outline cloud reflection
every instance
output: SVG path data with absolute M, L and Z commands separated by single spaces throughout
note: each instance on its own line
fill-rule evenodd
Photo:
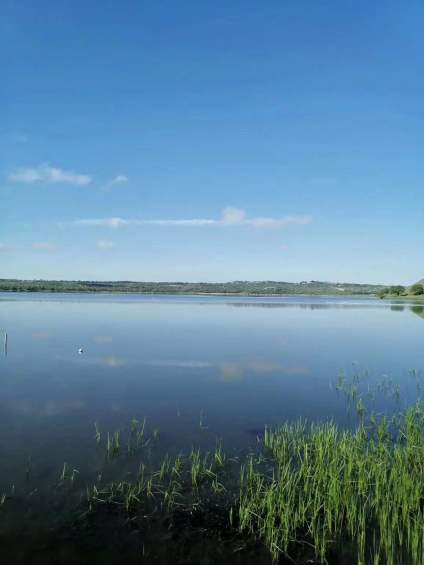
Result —
M 258 375 L 265 375 L 269 374 L 289 376 L 305 376 L 310 374 L 310 370 L 306 366 L 298 365 L 287 365 L 276 362 L 264 360 L 253 360 L 253 361 L 234 363 L 225 363 L 218 366 L 222 379 L 225 381 L 242 380 L 248 372 Z
M 48 340 L 52 338 L 53 336 L 53 334 L 49 332 L 45 331 L 38 331 L 40 332 L 35 332 L 31 334 L 32 339 L 36 341 Z
M 155 360 L 148 363 L 149 365 L 157 367 L 182 368 L 196 369 L 215 368 L 216 364 L 204 361 L 192 360 Z
M 230 363 L 225 363 L 219 367 L 220 373 L 221 371 L 221 376 L 224 381 L 228 381 L 241 380 L 243 377 L 243 372 L 244 374 L 243 368 L 240 364 Z
M 164 359 L 142 360 L 132 359 L 113 355 L 98 357 L 91 357 L 85 355 L 75 357 L 73 361 L 87 365 L 96 365 L 115 369 L 124 367 L 133 368 L 134 366 L 145 367 L 151 367 L 160 369 L 200 371 L 207 370 L 214 370 L 222 380 L 227 381 L 240 380 L 244 378 L 249 374 L 260 376 L 272 375 L 277 376 L 305 376 L 310 374 L 309 368 L 303 365 L 293 364 L 287 364 L 276 361 L 261 359 L 216 362 L 204 360 L 192 359 Z
M 95 335 L 93 339 L 95 343 L 100 344 L 105 344 L 110 343 L 114 340 L 113 339 L 111 335 Z
M 111 368 L 116 368 L 124 366 L 127 364 L 127 360 L 123 358 L 119 358 L 114 356 L 109 356 L 101 359 L 102 362 L 107 366 Z
M 49 401 L 37 405 L 33 402 L 29 400 L 23 400 L 15 403 L 14 408 L 15 412 L 23 416 L 29 415 L 44 418 L 53 417 L 70 412 L 84 410 L 86 407 L 86 403 L 81 400 L 76 400 L 70 401 L 66 400 L 60 401 Z

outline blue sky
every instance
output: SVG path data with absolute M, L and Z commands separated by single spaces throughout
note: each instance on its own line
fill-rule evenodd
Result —
M 42 2 L 4 0 L 1 5 L 0 42 L 2 61 L 0 145 L 0 277 L 77 279 L 226 281 L 236 279 L 300 281 L 310 279 L 359 282 L 410 283 L 424 276 L 422 255 L 424 208 L 424 43 L 422 2 L 216 1 L 212 2 L 47 0 Z

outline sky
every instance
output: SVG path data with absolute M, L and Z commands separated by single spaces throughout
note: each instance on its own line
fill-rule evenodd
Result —
M 420 1 L 241 1 L 43 0 L 2 0 L 0 10 L 0 278 L 21 278 L 160 281 L 307 280 L 410 284 L 424 276 L 423 246 L 424 226 L 424 4 Z

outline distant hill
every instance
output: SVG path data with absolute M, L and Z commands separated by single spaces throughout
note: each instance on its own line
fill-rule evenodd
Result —
M 264 296 L 269 295 L 337 295 L 341 296 L 352 295 L 376 295 L 384 289 L 383 285 L 376 285 L 349 283 L 317 281 L 313 280 L 298 283 L 274 281 L 235 281 L 223 283 L 211 283 L 201 282 L 197 283 L 181 282 L 143 282 L 121 281 L 68 281 L 0 279 L 0 291 L 17 292 L 109 292 L 132 293 L 161 294 L 211 294 Z

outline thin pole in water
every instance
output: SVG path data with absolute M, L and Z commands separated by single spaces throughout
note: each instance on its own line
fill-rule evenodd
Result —
M 3 339 L 4 347 L 4 355 L 7 356 L 8 337 L 6 330 L 0 330 L 0 333 L 3 333 L 4 335 L 4 341 Z

